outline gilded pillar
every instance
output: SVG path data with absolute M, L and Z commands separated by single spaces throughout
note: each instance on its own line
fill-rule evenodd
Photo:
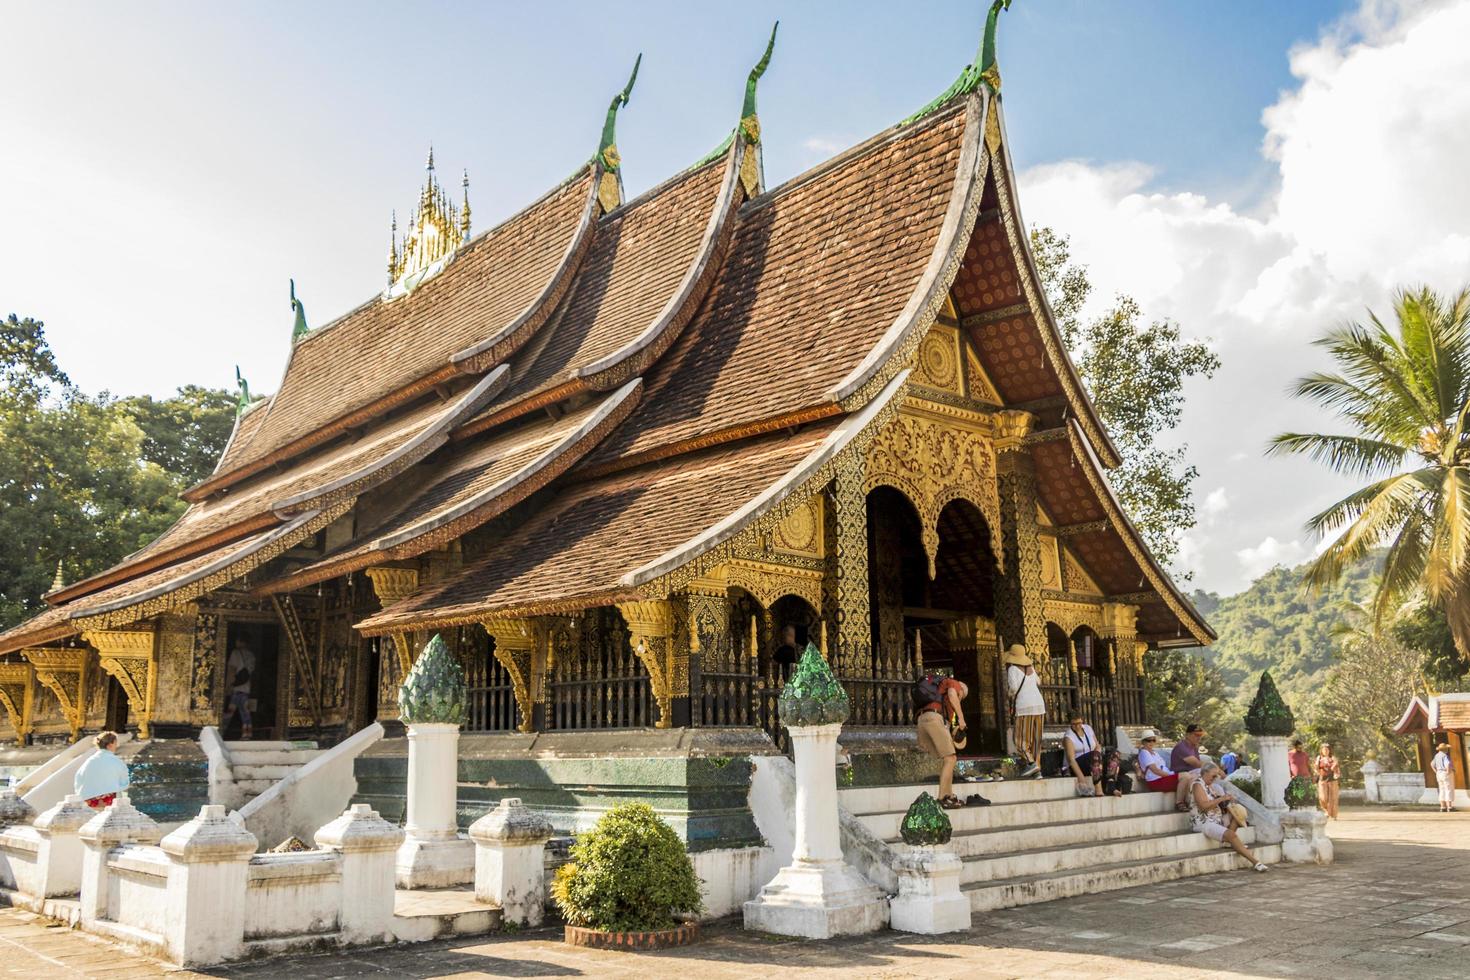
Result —
M 0 703 L 4 708 L 16 737 L 17 747 L 27 744 L 34 725 L 34 695 L 35 669 L 30 663 L 0 663 Z
M 679 651 L 674 648 L 674 616 L 671 601 L 654 599 L 623 603 L 617 606 L 629 629 L 631 647 L 648 672 L 660 714 L 655 727 L 662 729 L 688 724 L 688 650 Z M 676 713 L 676 702 L 681 702 L 681 710 Z
M 834 664 L 838 675 L 850 674 L 858 660 L 866 661 L 871 639 L 866 497 L 862 457 L 856 456 L 852 463 L 838 471 L 831 488 L 832 533 L 829 539 L 829 572 L 832 609 L 828 615 L 835 623 L 837 654 Z
M 83 633 L 83 638 L 98 651 L 98 667 L 118 680 L 129 700 L 130 714 L 138 718 L 138 737 L 145 739 L 152 737 L 152 723 L 155 704 L 157 676 L 155 651 L 156 639 L 154 631 L 92 630 Z
M 545 667 L 544 642 L 539 642 L 539 624 L 528 619 L 486 618 L 481 623 L 494 642 L 493 655 L 510 677 L 520 716 L 518 730 L 525 733 L 535 731 L 539 720 L 536 716 L 535 677 L 538 671 L 544 675 Z
M 691 723 L 702 723 L 705 717 L 699 707 L 704 696 L 704 686 L 700 677 L 705 670 L 723 674 L 733 673 L 738 655 L 730 633 L 730 606 L 726 581 L 720 578 L 696 578 L 687 585 L 685 599 L 689 653 L 689 699 Z
M 63 718 L 67 724 L 73 741 L 78 737 L 85 723 L 87 707 L 87 677 L 90 657 L 88 651 L 80 647 L 45 647 L 24 649 L 21 653 L 34 668 L 36 681 L 54 694 L 58 701 Z
M 1042 603 L 1042 575 L 1034 461 L 1024 442 L 1034 421 L 1033 415 L 1022 411 L 1008 410 L 996 413 L 994 419 L 1001 517 L 1001 534 L 1005 571 L 997 582 L 996 623 L 1001 643 L 1005 646 L 1018 642 L 1024 643 L 1031 655 L 1046 658 L 1047 641 Z

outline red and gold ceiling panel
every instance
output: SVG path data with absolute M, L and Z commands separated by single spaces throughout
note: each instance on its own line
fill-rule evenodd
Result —
M 1060 525 L 1084 523 L 1104 519 L 1107 515 L 1089 483 L 1081 466 L 1073 465 L 1070 442 L 1064 440 L 1036 443 L 1031 449 L 1035 463 L 1038 495 L 1041 503 L 1054 522 Z

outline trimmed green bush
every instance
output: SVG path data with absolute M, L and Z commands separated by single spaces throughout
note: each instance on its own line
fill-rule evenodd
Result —
M 1230 788 L 1251 797 L 1258 803 L 1262 802 L 1262 791 L 1260 779 L 1231 779 L 1228 784 Z
M 570 850 L 571 861 L 557 870 L 551 892 L 566 921 L 572 925 L 605 931 L 630 932 L 658 930 L 676 927 L 675 913 L 698 914 L 703 908 L 696 876 L 682 840 L 646 803 L 627 803 L 612 808 L 588 832 L 580 836 Z
M 1294 808 L 1309 807 L 1315 807 L 1318 802 L 1316 789 L 1311 779 L 1300 775 L 1292 778 L 1285 789 L 1284 798 L 1287 805 Z

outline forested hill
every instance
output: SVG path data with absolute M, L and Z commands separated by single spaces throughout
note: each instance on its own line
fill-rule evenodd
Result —
M 1305 565 L 1289 569 L 1278 566 L 1253 582 L 1244 592 L 1225 597 L 1196 590 L 1192 599 L 1218 633 L 1218 642 L 1200 653 L 1219 668 L 1235 700 L 1247 700 L 1254 692 L 1261 670 L 1268 669 L 1290 705 L 1307 707 L 1332 661 L 1335 642 L 1332 630 L 1343 622 L 1343 605 L 1368 600 L 1373 592 L 1373 580 L 1382 559 L 1372 558 L 1350 568 L 1337 583 L 1315 594 L 1302 588 Z

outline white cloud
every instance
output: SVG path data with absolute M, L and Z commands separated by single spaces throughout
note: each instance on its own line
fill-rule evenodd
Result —
M 810 153 L 824 157 L 830 157 L 845 150 L 850 144 L 831 138 L 814 136 L 805 139 L 801 146 Z
M 1240 549 L 1236 553 L 1242 572 L 1248 580 L 1253 580 L 1275 567 L 1283 565 L 1290 566 L 1299 563 L 1306 553 L 1300 541 L 1295 539 L 1282 543 L 1272 536 L 1268 536 L 1257 545 Z
M 1074 259 L 1088 265 L 1094 285 L 1091 312 L 1100 312 L 1120 292 L 1136 297 L 1149 317 L 1174 317 L 1189 335 L 1210 338 L 1225 363 L 1213 382 L 1192 385 L 1182 433 L 1207 485 L 1218 486 L 1200 505 L 1201 526 L 1216 524 L 1209 534 L 1195 533 L 1179 567 L 1196 567 L 1196 584 L 1226 592 L 1242 588 L 1254 574 L 1307 555 L 1299 538 L 1305 517 L 1338 496 L 1344 483 L 1307 461 L 1266 460 L 1262 452 L 1270 436 L 1284 429 L 1332 428 L 1333 421 L 1284 394 L 1289 381 L 1323 364 L 1310 340 L 1338 321 L 1362 318 L 1367 307 L 1387 316 L 1386 303 L 1394 288 L 1424 282 L 1438 289 L 1457 288 L 1470 278 L 1470 125 L 1470 0 L 1419 3 L 1365 0 L 1362 8 L 1314 42 L 1292 49 L 1289 66 L 1299 83 L 1263 111 L 1263 156 L 1277 168 L 1276 190 L 1258 214 L 1190 191 L 1164 193 L 1154 189 L 1156 170 L 1147 163 L 1065 161 L 1034 167 L 1020 176 L 1026 216 L 1033 227 L 1047 225 L 1071 237 Z M 1231 519 L 1215 523 L 1228 503 Z

